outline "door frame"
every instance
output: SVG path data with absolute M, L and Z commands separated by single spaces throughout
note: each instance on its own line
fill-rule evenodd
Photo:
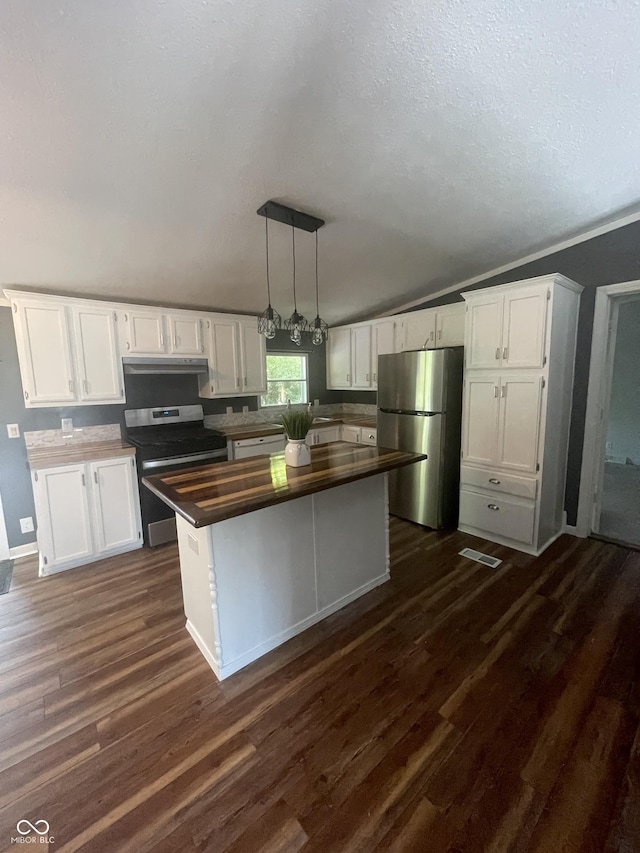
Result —
M 599 520 L 606 439 L 619 305 L 640 292 L 640 279 L 617 284 L 598 287 L 596 293 L 584 436 L 576 528 L 569 531 L 586 538 L 593 530 Z

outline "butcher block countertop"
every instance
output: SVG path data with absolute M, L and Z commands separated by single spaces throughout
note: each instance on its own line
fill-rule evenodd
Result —
M 73 444 L 44 446 L 27 449 L 27 458 L 31 470 L 38 470 L 63 465 L 135 455 L 135 448 L 119 439 L 105 441 L 87 442 L 80 442 Z
M 143 479 L 142 483 L 195 527 L 203 527 L 233 517 L 399 468 L 427 458 L 423 455 L 345 442 L 337 442 L 311 448 L 311 465 L 298 468 L 286 467 L 284 452 L 194 468 L 181 472 L 154 475 Z
M 281 424 L 275 423 L 240 424 L 215 427 L 230 440 L 236 440 L 282 434 L 284 430 Z M 344 424 L 363 427 L 372 429 L 376 427 L 376 417 L 356 416 L 346 415 L 320 421 L 313 424 L 312 430 Z

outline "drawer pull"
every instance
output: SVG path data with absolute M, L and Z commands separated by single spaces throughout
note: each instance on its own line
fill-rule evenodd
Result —
M 499 506 L 495 504 L 487 504 L 488 508 L 493 511 L 499 511 Z
M 489 478 L 489 482 L 496 485 L 501 484 L 501 481 L 499 479 L 493 478 Z

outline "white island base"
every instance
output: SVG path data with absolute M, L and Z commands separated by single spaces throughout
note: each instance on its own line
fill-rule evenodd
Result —
M 225 678 L 389 579 L 389 556 L 387 474 L 383 473 L 198 528 L 177 515 L 177 525 L 186 627 L 219 680 Z

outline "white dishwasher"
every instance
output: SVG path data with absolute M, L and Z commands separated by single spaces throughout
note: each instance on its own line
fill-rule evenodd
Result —
M 232 442 L 233 460 L 263 455 L 267 455 L 283 451 L 285 447 L 285 438 L 283 433 L 272 435 L 235 440 Z

